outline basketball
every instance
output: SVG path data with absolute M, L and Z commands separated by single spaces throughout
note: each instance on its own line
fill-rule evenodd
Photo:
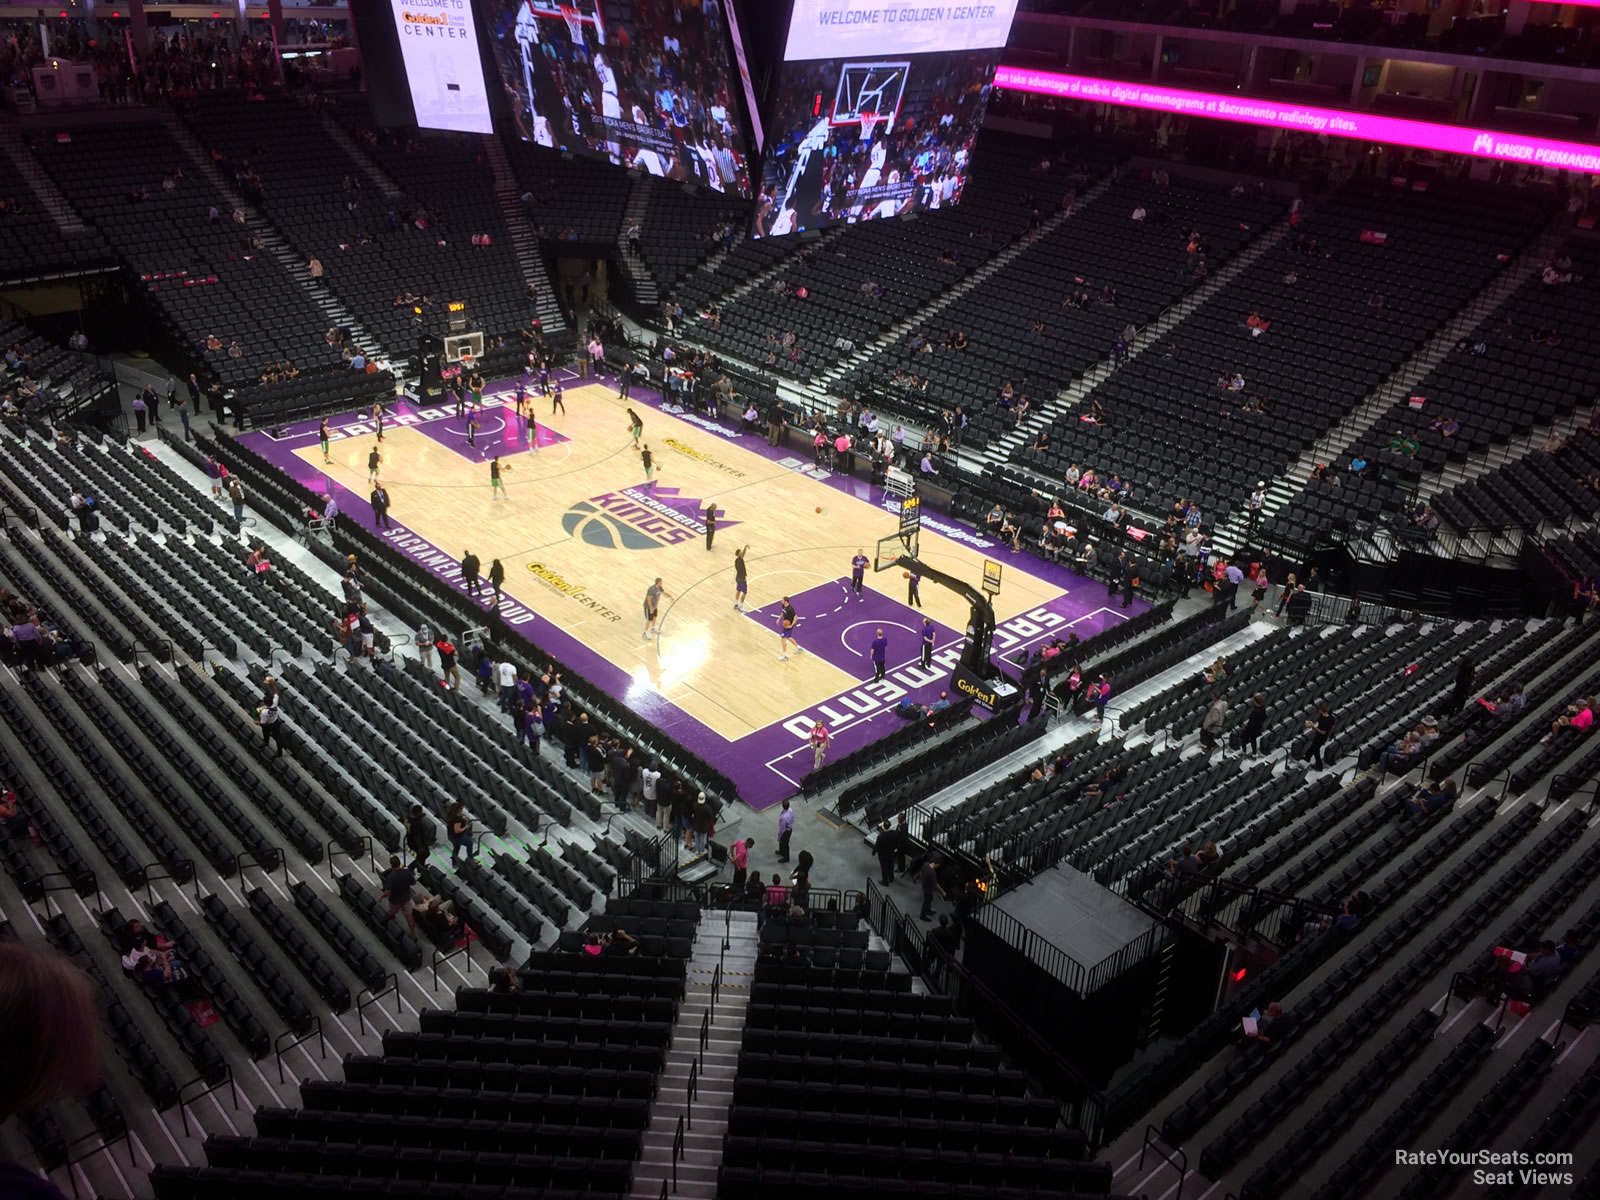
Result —
M 906 579 L 910 578 L 910 571 L 903 571 L 902 576 Z
M 822 513 L 823 510 L 821 506 L 817 506 L 814 511 L 819 514 Z

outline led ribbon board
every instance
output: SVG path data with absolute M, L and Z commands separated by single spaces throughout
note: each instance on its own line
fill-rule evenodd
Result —
M 1072 75 L 1002 66 L 996 73 L 995 86 L 1013 90 L 1268 127 L 1301 130 L 1349 138 L 1600 175 L 1600 147 L 1590 145 L 1407 119 Z

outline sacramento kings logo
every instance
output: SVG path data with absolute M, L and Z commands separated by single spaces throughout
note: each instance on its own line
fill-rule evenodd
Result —
M 633 550 L 646 550 L 660 548 L 663 543 L 616 518 L 602 512 L 591 502 L 579 502 L 571 507 L 562 517 L 563 528 L 569 535 L 577 537 L 586 544 L 609 549 L 618 548 Z
M 697 498 L 681 496 L 675 488 L 665 488 L 652 481 L 576 502 L 561 516 L 564 531 L 589 545 L 608 549 L 649 550 L 689 543 L 707 536 L 704 520 L 705 502 Z M 724 510 L 717 510 L 718 528 L 739 524 L 727 520 Z

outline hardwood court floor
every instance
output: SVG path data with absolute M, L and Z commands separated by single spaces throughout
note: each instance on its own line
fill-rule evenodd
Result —
M 469 550 L 480 558 L 484 575 L 495 557 L 506 567 L 505 593 L 629 673 L 634 688 L 656 692 L 728 740 L 736 740 L 852 687 L 861 679 L 811 652 L 778 662 L 779 641 L 772 623 L 733 612 L 734 550 L 746 544 L 751 609 L 838 581 L 838 598 L 825 586 L 801 612 L 800 645 L 807 644 L 806 617 L 814 622 L 845 602 L 842 585 L 858 548 L 871 559 L 878 539 L 896 531 L 897 517 L 671 415 L 636 403 L 654 459 L 657 504 L 697 520 L 710 500 L 721 510 L 713 551 L 683 522 L 619 493 L 647 485 L 645 473 L 628 433 L 627 406 L 611 388 L 590 383 L 566 391 L 566 414 L 549 415 L 549 401 L 534 396 L 536 419 L 564 439 L 528 453 L 510 403 L 487 402 L 477 449 L 465 458 L 464 422 L 451 419 L 385 430 L 382 473 L 395 520 L 457 558 Z M 1019 570 L 1022 556 L 1008 555 L 995 617 L 1001 622 L 1060 597 L 1065 589 Z M 315 443 L 296 454 L 361 497 L 368 495 L 366 461 L 375 439 L 361 435 L 332 443 L 333 465 L 324 466 Z M 925 528 L 919 541 L 922 561 L 979 585 L 984 553 Z M 927 615 L 958 631 L 968 626 L 969 606 L 954 593 L 925 580 L 920 591 Z M 642 638 L 644 593 L 657 575 L 663 578 L 660 639 Z M 869 567 L 866 586 L 903 603 L 906 584 L 898 570 L 875 575 Z M 910 658 L 920 617 L 906 607 L 904 640 L 895 647 L 896 658 Z M 507 499 L 493 498 L 487 461 L 500 449 Z M 840 616 L 824 636 L 843 636 Z

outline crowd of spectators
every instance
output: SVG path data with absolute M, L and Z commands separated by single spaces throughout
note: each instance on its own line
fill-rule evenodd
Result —
M 0 587 L 0 614 L 5 624 L 0 630 L 0 654 L 8 665 L 27 670 L 41 669 L 76 657 L 77 650 L 70 638 L 58 625 L 41 614 L 35 604 L 4 587 Z

